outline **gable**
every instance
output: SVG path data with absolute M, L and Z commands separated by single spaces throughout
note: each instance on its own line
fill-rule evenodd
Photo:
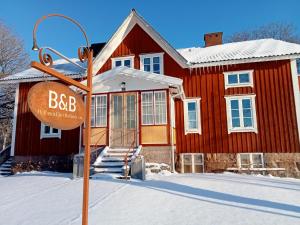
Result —
M 102 68 L 105 63 L 117 48 L 124 40 L 132 30 L 137 25 L 149 36 L 150 36 L 153 41 L 155 41 L 160 48 L 174 59 L 177 63 L 179 65 L 183 68 L 187 68 L 188 67 L 186 59 L 182 56 L 170 45 L 142 18 L 133 10 L 132 11 L 109 41 L 93 61 L 93 74 L 95 74 Z M 141 39 L 138 41 L 142 41 Z
M 181 69 L 180 65 L 170 56 L 137 24 L 136 24 L 130 32 L 120 44 L 106 61 L 97 73 L 98 74 L 102 73 L 108 70 L 112 69 L 112 62 L 111 58 L 133 55 L 134 57 L 134 69 L 140 69 L 140 59 L 139 54 L 157 53 L 164 53 L 163 57 L 164 59 L 165 74 L 172 75 L 176 75 L 168 72 L 168 67 L 177 68 L 177 71 Z

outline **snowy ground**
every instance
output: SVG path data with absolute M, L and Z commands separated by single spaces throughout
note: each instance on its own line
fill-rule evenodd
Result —
M 192 225 L 255 224 L 271 225 L 278 224 L 300 224 L 300 180 L 283 178 L 229 174 L 221 174 L 184 175 L 178 174 L 168 176 L 152 175 L 146 182 L 136 181 L 120 181 L 109 177 L 90 180 L 90 225 Z M 49 173 L 35 173 L 22 174 L 6 178 L 0 176 L 0 225 L 81 225 L 81 219 L 82 179 L 74 180 L 69 178 L 71 174 Z

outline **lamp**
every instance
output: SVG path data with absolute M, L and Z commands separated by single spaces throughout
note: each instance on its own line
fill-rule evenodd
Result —
M 36 39 L 34 37 L 33 41 L 33 45 L 32 50 L 34 51 L 38 51 L 39 49 L 39 47 L 38 47 Z
M 126 82 L 123 81 L 123 83 L 122 81 L 120 87 L 121 85 L 121 91 L 126 91 Z

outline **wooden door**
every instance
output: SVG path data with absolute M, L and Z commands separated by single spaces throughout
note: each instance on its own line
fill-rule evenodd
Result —
M 125 147 L 136 146 L 136 142 L 137 138 L 136 139 L 137 121 L 137 106 L 136 93 L 130 93 L 119 93 L 111 95 L 111 117 L 110 115 L 111 120 L 111 124 L 110 147 Z

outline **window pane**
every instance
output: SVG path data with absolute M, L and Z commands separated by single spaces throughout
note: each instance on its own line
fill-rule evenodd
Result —
M 188 102 L 188 111 L 195 111 L 196 109 L 196 102 Z
M 194 163 L 195 165 L 199 165 L 203 164 L 203 159 L 202 154 L 195 154 L 194 157 Z
M 149 124 L 153 124 L 153 93 L 142 93 L 142 124 L 149 125 Z
M 183 155 L 183 163 L 186 165 L 192 165 L 192 155 Z
M 247 73 L 242 73 L 244 74 L 239 74 L 239 82 L 242 83 L 249 83 L 250 81 L 249 74 Z
M 255 168 L 261 168 L 263 167 L 262 156 L 261 154 L 252 154 L 252 160 L 254 169 Z
M 231 84 L 237 84 L 238 82 L 238 78 L 237 74 L 232 74 L 228 75 L 228 83 Z
M 244 118 L 244 127 L 252 127 L 253 126 L 252 119 L 253 118 Z
M 242 101 L 242 105 L 243 109 L 247 108 L 251 108 L 251 100 L 249 99 L 243 99 Z
M 91 100 L 91 125 L 92 127 L 95 126 L 95 97 L 93 96 Z
M 58 129 L 54 128 L 52 128 L 52 133 L 57 134 L 58 133 Z
M 166 122 L 166 92 L 155 92 L 155 123 L 158 124 L 165 124 Z
M 236 118 L 239 118 L 239 110 L 231 110 L 232 117 L 234 118 L 238 117 Z
M 232 127 L 240 127 L 240 119 L 238 118 L 232 118 Z
M 46 134 L 50 134 L 50 126 L 46 126 L 48 125 L 44 126 L 44 133 Z
M 144 71 L 150 72 L 150 65 L 144 65 Z
M 96 126 L 106 126 L 107 114 L 107 96 L 96 96 Z
M 241 167 L 244 168 L 246 168 L 250 167 L 250 154 L 240 154 Z
M 122 112 L 123 108 L 122 101 L 123 97 L 122 96 L 114 95 L 113 98 L 113 128 L 122 128 L 123 126 L 123 121 Z
M 144 65 L 150 65 L 150 58 L 144 58 Z
M 160 60 L 160 57 L 153 57 L 153 63 L 155 64 L 159 64 L 160 62 L 159 58 Z
M 153 73 L 157 73 L 160 74 L 160 64 L 153 64 Z
M 135 121 L 136 116 L 135 113 L 136 115 L 135 108 L 135 95 L 128 95 L 127 98 L 127 128 L 135 128 L 136 126 L 136 119 Z
M 124 66 L 131 67 L 131 60 L 127 59 L 128 60 L 124 60 Z
M 252 117 L 251 113 L 251 109 L 243 109 L 243 116 L 246 117 L 250 117 L 251 118 Z
M 115 60 L 115 66 L 117 67 L 122 65 L 122 61 L 121 60 L 117 60 L 116 62 Z
M 238 109 L 239 108 L 238 101 L 239 100 L 231 100 L 231 109 Z
M 296 61 L 297 69 L 297 73 L 300 74 L 300 59 L 297 59 Z

